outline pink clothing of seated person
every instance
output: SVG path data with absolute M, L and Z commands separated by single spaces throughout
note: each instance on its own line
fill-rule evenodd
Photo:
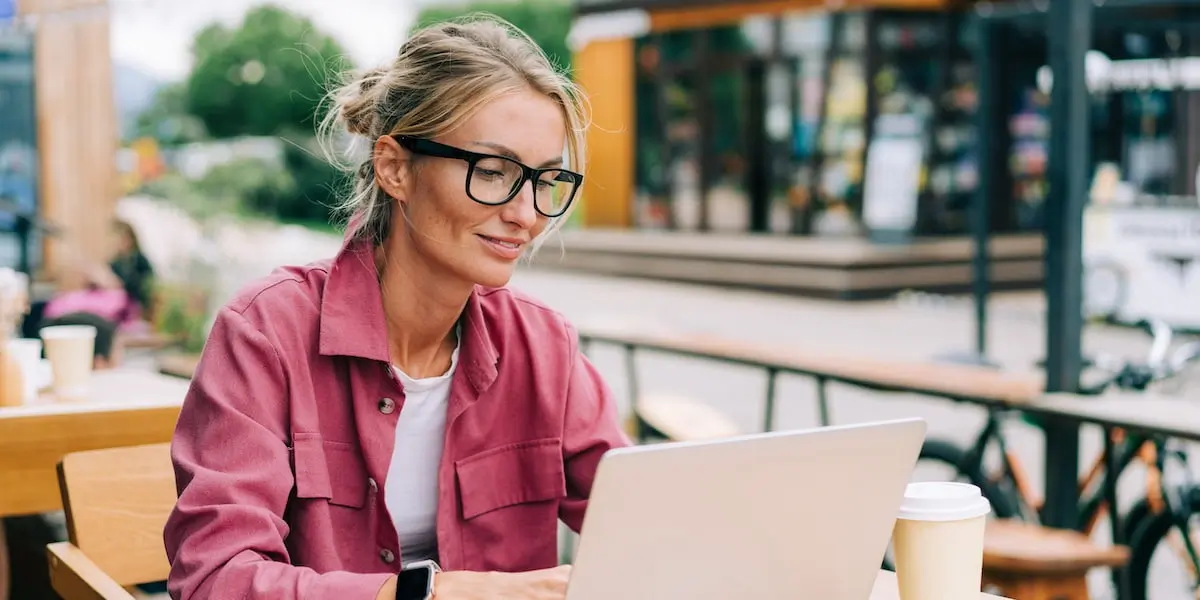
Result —
M 350 133 L 374 144 L 371 159 L 355 172 L 354 213 L 344 245 L 334 259 L 280 270 L 244 289 L 218 313 L 179 417 L 171 449 L 179 497 L 164 530 L 171 596 L 178 600 L 480 600 L 563 600 L 570 567 L 558 565 L 558 522 L 580 530 L 599 462 L 608 450 L 630 444 L 620 426 L 611 392 L 578 347 L 577 333 L 561 314 L 507 286 L 520 256 L 569 209 L 584 176 L 567 168 L 583 163 L 582 99 L 527 38 L 498 23 L 480 21 L 437 24 L 413 34 L 388 67 L 366 73 L 337 94 L 337 117 Z
M 180 498 L 165 530 L 173 595 L 178 598 L 369 599 L 399 565 L 403 552 L 382 496 L 405 392 L 390 371 L 380 294 L 369 246 L 351 244 L 334 261 L 281 270 L 241 293 L 218 316 L 181 413 L 172 449 Z M 446 423 L 445 451 L 438 474 L 437 543 L 442 569 L 517 572 L 557 565 L 557 525 L 559 518 L 579 530 L 598 461 L 606 450 L 629 444 L 617 423 L 612 394 L 578 348 L 575 330 L 558 313 L 510 289 L 478 289 L 472 295 L 462 319 L 461 367 L 453 379 Z
M 86 288 L 62 293 L 50 300 L 44 308 L 43 318 L 51 319 L 74 313 L 86 313 L 93 314 L 118 325 L 124 330 L 129 330 L 137 326 L 140 313 L 135 304 L 123 289 Z
M 45 318 L 56 318 L 70 313 L 84 312 L 96 315 L 115 323 L 120 322 L 125 316 L 128 310 L 130 300 L 124 289 L 87 288 L 65 292 L 56 296 L 47 303 L 43 314 Z

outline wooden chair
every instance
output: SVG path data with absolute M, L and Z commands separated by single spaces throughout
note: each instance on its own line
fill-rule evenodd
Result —
M 168 443 L 80 452 L 66 455 L 58 465 L 59 478 L 70 541 L 52 544 L 48 548 L 51 583 L 55 591 L 65 600 L 133 600 L 139 596 L 129 590 L 132 586 L 166 580 L 169 569 L 162 534 L 166 520 L 176 501 L 176 490 Z
M 994 520 L 988 522 L 985 539 L 983 581 L 985 586 L 994 586 L 1005 596 L 1025 600 L 1089 600 L 1086 576 L 1091 569 L 1099 567 L 1120 568 L 1130 559 L 1128 549 L 1122 546 L 1100 547 L 1080 532 L 1047 528 L 1012 520 Z

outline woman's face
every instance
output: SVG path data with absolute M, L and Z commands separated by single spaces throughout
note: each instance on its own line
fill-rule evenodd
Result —
M 516 196 L 504 205 L 490 206 L 475 202 L 467 193 L 468 162 L 462 160 L 413 155 L 401 150 L 400 155 L 410 157 L 410 168 L 394 196 L 401 205 L 393 214 L 393 235 L 405 235 L 411 242 L 411 248 L 434 270 L 466 283 L 497 287 L 507 284 L 519 258 L 548 224 L 549 219 L 534 210 L 534 183 L 525 182 Z M 433 141 L 473 152 L 506 156 L 533 168 L 561 166 L 566 137 L 565 123 L 560 108 L 552 99 L 531 90 L 503 96 L 487 104 L 457 128 Z

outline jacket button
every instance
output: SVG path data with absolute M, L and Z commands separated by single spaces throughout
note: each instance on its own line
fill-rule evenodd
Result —
M 380 550 L 380 557 L 383 562 L 390 564 L 394 562 L 395 558 L 394 553 L 390 550 L 385 548 Z
M 378 407 L 379 411 L 383 414 L 390 414 L 394 412 L 396 406 L 394 401 L 390 398 L 384 398 L 379 401 Z
M 367 482 L 369 489 L 371 493 L 375 493 L 378 491 L 378 487 L 377 483 L 373 478 L 369 478 Z

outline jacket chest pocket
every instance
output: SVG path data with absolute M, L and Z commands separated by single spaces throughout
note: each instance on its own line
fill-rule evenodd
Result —
M 455 471 L 459 488 L 466 568 L 473 570 L 521 571 L 552 566 L 557 563 L 557 527 L 559 502 L 567 495 L 560 438 L 549 438 L 512 444 L 487 450 L 455 462 Z
M 361 454 L 353 444 L 325 440 L 317 433 L 295 433 L 293 439 L 296 498 L 312 500 L 323 499 L 334 505 L 357 509 L 363 508 L 367 500 L 368 484 L 365 466 Z

